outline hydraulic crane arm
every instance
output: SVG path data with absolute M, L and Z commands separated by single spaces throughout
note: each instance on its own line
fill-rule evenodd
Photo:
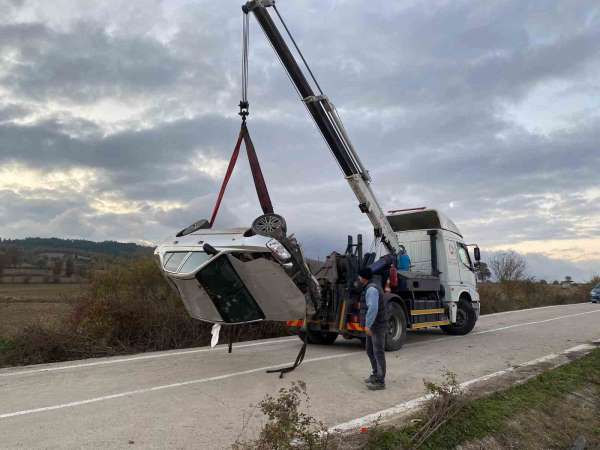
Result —
M 301 54 L 300 55 L 316 86 L 318 93 L 314 91 L 312 87 L 269 13 L 266 7 L 273 7 L 279 17 L 274 0 L 250 0 L 242 8 L 245 14 L 253 13 L 258 22 L 281 61 L 290 78 L 341 168 L 347 181 L 358 199 L 360 211 L 366 214 L 373 225 L 376 237 L 380 237 L 382 241 L 390 252 L 397 252 L 399 244 L 395 234 L 390 225 L 370 186 L 371 179 L 364 167 L 349 138 L 334 106 L 322 92 L 317 82 Z M 283 21 L 281 21 L 291 39 L 295 43 Z

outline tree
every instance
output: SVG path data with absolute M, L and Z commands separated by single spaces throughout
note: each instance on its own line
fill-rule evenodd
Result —
M 541 284 L 546 285 L 548 284 L 546 280 L 542 279 L 538 282 Z
M 59 259 L 56 259 L 53 264 L 52 271 L 52 272 L 55 276 L 59 276 L 62 272 L 63 266 L 63 261 Z
M 8 264 L 11 266 L 16 267 L 19 263 L 21 259 L 22 253 L 21 249 L 20 249 L 16 247 L 8 247 L 6 250 L 6 255 L 8 259 Z
M 73 275 L 74 271 L 74 263 L 72 258 L 70 257 L 66 259 L 65 266 L 65 274 L 67 277 L 71 277 Z
M 554 280 L 552 283 L 552 285 L 558 285 L 560 284 L 558 280 Z
M 4 268 L 8 266 L 8 259 L 6 255 L 2 253 L 0 253 L 0 277 L 2 276 Z
M 77 265 L 75 268 L 75 273 L 81 278 L 85 278 L 87 275 L 87 269 L 85 266 L 81 265 Z
M 514 251 L 510 250 L 511 251 L 502 252 L 498 253 L 491 257 L 489 264 L 491 270 L 496 280 L 501 282 L 522 280 L 526 278 L 526 262 L 523 256 Z
M 484 282 L 488 281 L 491 277 L 491 275 L 492 275 L 487 263 L 481 261 L 478 266 L 477 271 L 477 277 L 480 282 Z

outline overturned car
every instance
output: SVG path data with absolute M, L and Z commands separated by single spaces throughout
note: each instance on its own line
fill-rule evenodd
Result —
M 258 217 L 251 228 L 239 228 L 223 230 L 209 229 L 207 221 L 202 220 L 179 232 L 175 238 L 159 245 L 155 251 L 155 256 L 162 271 L 169 283 L 178 293 L 191 317 L 213 323 L 231 324 L 248 323 L 264 320 L 283 321 L 303 319 L 309 310 L 314 309 L 315 300 L 319 295 L 317 283 L 304 260 L 301 250 L 293 236 L 287 238 L 284 218 L 275 214 Z

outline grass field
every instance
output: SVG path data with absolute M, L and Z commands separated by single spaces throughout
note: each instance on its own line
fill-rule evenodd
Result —
M 526 382 L 481 398 L 472 399 L 466 398 L 464 404 L 454 414 L 450 414 L 419 448 L 435 450 L 449 449 L 477 450 L 481 449 L 492 450 L 524 449 L 539 450 L 576 448 L 571 446 L 578 440 L 584 440 L 587 444 L 578 448 L 600 449 L 600 348 L 590 354 L 563 366 L 543 373 Z M 388 449 L 409 449 L 419 426 L 411 423 L 403 427 L 375 430 L 363 448 L 383 450 Z
M 41 301 L 62 302 L 70 299 L 71 300 L 79 295 L 85 285 L 77 284 L 0 284 L 0 301 Z
M 0 284 L 0 337 L 11 337 L 19 332 L 28 325 L 36 322 L 55 323 L 68 315 L 85 285 L 75 284 Z

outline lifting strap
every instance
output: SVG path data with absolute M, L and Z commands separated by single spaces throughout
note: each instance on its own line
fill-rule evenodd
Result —
M 210 221 L 210 227 L 213 226 L 227 186 L 232 174 L 238 158 L 242 141 L 244 142 L 256 190 L 262 210 L 264 214 L 273 213 L 273 208 L 265 181 L 261 169 L 256 152 L 249 133 L 245 120 L 242 123 L 239 135 L 232 155 L 213 210 Z
M 242 122 L 240 132 L 213 210 L 210 221 L 210 228 L 214 223 L 228 183 L 233 171 L 239 155 L 242 141 L 244 141 L 255 186 L 263 214 L 272 214 L 274 211 L 253 143 L 246 125 L 246 118 L 249 114 L 249 103 L 247 98 L 248 88 L 248 58 L 249 24 L 248 14 L 244 11 L 243 18 L 242 86 L 242 99 L 239 104 L 240 110 L 239 114 L 242 118 Z M 299 352 L 293 365 L 288 367 L 276 369 L 267 370 L 267 373 L 280 373 L 279 377 L 283 378 L 284 374 L 288 373 L 294 370 L 303 362 L 305 356 L 307 345 L 307 327 L 308 309 L 305 313 L 304 327 L 303 344 Z M 233 337 L 231 329 L 228 338 L 228 353 L 232 352 Z
M 279 378 L 283 378 L 284 374 L 288 373 L 294 370 L 303 362 L 306 352 L 308 335 L 306 325 L 306 319 L 305 321 L 305 330 L 303 334 L 303 344 L 299 352 L 293 365 L 288 367 L 276 369 L 270 369 L 265 372 L 270 373 L 280 373 Z

